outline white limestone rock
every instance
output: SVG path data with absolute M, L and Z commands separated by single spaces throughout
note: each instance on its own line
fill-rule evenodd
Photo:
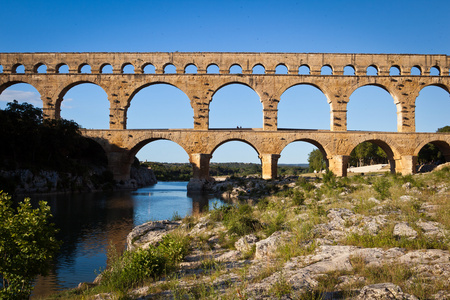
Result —
M 156 245 L 161 242 L 162 238 L 166 235 L 171 231 L 180 226 L 181 222 L 177 221 L 161 220 L 163 221 L 151 221 L 143 224 L 136 227 L 128 234 L 127 239 L 127 250 L 131 251 L 137 248 L 147 248 L 151 245 Z
M 417 237 L 417 233 L 412 227 L 411 228 L 407 222 L 400 222 L 402 223 L 397 223 L 394 227 L 393 232 L 394 236 L 403 237 L 405 237 L 409 239 L 414 239 Z

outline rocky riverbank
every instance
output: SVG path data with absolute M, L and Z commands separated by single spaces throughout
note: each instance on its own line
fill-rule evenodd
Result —
M 84 172 L 83 175 L 75 175 L 71 173 L 44 170 L 34 171 L 27 169 L 22 169 L 10 171 L 6 171 L 0 170 L 0 178 L 3 187 L 7 187 L 12 193 L 17 194 L 49 193 L 72 192 L 91 192 L 108 190 L 131 189 L 136 189 L 140 187 L 157 183 L 156 178 L 152 170 L 144 167 L 137 167 L 131 166 L 130 180 L 117 182 L 113 180 L 112 174 L 103 167 L 90 167 L 88 171 Z
M 215 189 L 227 194 L 241 204 L 217 208 L 203 215 L 187 217 L 180 221 L 164 221 L 150 222 L 135 228 L 128 238 L 128 250 L 148 248 L 161 242 L 163 236 L 176 232 L 190 237 L 190 251 L 176 272 L 127 291 L 127 297 L 138 299 L 382 299 L 450 299 L 450 215 L 450 170 L 445 168 L 432 173 L 409 176 L 390 175 L 384 176 L 355 176 L 351 178 L 337 178 L 325 173 L 322 178 L 288 178 L 278 181 L 266 181 L 258 179 L 235 179 L 216 184 Z M 91 295 L 92 299 L 113 299 L 114 292 Z

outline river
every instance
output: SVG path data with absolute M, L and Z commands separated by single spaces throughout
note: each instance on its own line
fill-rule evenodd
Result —
M 92 282 L 100 271 L 106 267 L 107 253 L 113 247 L 119 252 L 124 250 L 127 234 L 136 226 L 152 220 L 172 219 L 175 215 L 184 216 L 197 213 L 222 202 L 218 198 L 203 194 L 187 195 L 187 182 L 160 182 L 156 184 L 133 191 L 74 194 L 64 194 L 48 196 L 38 195 L 32 196 L 32 201 L 45 200 L 50 205 L 54 216 L 53 222 L 59 230 L 58 239 L 63 242 L 49 276 L 37 278 L 32 298 L 48 295 L 64 289 L 76 287 L 80 282 Z

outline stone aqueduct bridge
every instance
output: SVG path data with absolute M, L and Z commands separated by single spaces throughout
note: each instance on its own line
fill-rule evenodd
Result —
M 317 146 L 327 159 L 329 167 L 336 175 L 346 176 L 348 158 L 353 148 L 363 141 L 371 141 L 384 149 L 391 164 L 391 170 L 405 174 L 414 173 L 420 149 L 428 143 L 434 143 L 443 153 L 447 161 L 450 161 L 450 133 L 415 133 L 415 101 L 421 89 L 432 84 L 450 92 L 450 57 L 445 55 L 365 54 L 287 53 L 177 53 L 0 53 L 0 92 L 15 83 L 29 83 L 40 92 L 45 118 L 59 118 L 62 99 L 68 90 L 81 83 L 94 83 L 104 89 L 110 102 L 110 130 L 83 130 L 84 135 L 93 139 L 102 145 L 108 157 L 109 165 L 116 179 L 129 179 L 130 166 L 135 154 L 147 143 L 160 139 L 170 140 L 180 145 L 189 155 L 194 171 L 194 179 L 209 180 L 209 162 L 215 149 L 225 142 L 236 140 L 246 142 L 255 149 L 261 159 L 264 179 L 276 177 L 277 162 L 281 152 L 289 143 L 296 141 L 307 141 Z M 156 83 L 165 83 L 177 87 L 189 97 L 193 112 L 193 129 L 168 130 L 126 130 L 127 111 L 135 94 L 143 88 Z M 218 130 L 209 130 L 209 106 L 215 92 L 224 86 L 233 83 L 243 84 L 253 89 L 259 96 L 263 106 L 263 128 Z M 284 91 L 298 84 L 308 84 L 319 88 L 325 95 L 330 106 L 330 130 L 290 130 L 277 128 L 277 106 Z M 397 109 L 397 132 L 347 131 L 347 105 L 350 96 L 358 87 L 373 85 L 383 88 L 392 95 Z M 124 68 L 130 64 L 134 67 L 135 74 L 124 74 Z M 282 64 L 287 70 L 287 74 L 276 74 L 275 69 Z M 264 74 L 253 74 L 252 69 L 258 65 L 264 68 Z M 230 74 L 230 69 L 237 64 L 243 71 L 238 74 Z M 197 69 L 196 74 L 187 74 L 185 69 L 193 64 Z M 322 75 L 321 71 L 324 66 L 331 68 L 333 75 Z M 155 72 L 147 75 L 143 70 L 149 65 L 154 66 Z M 173 65 L 177 71 L 173 74 L 166 74 L 167 65 Z M 378 75 L 367 75 L 367 67 L 375 67 Z M 309 75 L 299 75 L 299 68 L 306 66 L 309 71 Z M 346 67 L 352 67 L 355 75 L 343 75 Z M 104 66 L 112 66 L 112 74 L 103 74 Z M 214 64 L 219 70 L 217 75 L 208 72 Z M 417 68 L 421 74 L 416 76 L 411 75 L 411 68 Z M 398 75 L 390 76 L 390 68 L 397 68 Z M 82 73 L 86 65 L 90 66 L 90 73 Z M 433 67 L 438 75 L 429 75 Z M 68 72 L 62 73 L 63 66 L 67 66 Z M 40 73 L 44 65 L 47 72 Z M 18 73 L 22 65 L 25 71 Z

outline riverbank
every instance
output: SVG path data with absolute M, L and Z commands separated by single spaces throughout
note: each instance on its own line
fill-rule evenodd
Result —
M 152 237 L 175 233 L 188 237 L 190 241 L 189 252 L 183 259 L 176 271 L 153 280 L 149 278 L 127 289 L 124 296 L 142 299 L 192 298 L 199 299 L 244 299 L 301 298 L 314 299 L 329 298 L 376 299 L 450 299 L 450 255 L 450 219 L 448 213 L 450 206 L 450 169 L 446 168 L 432 173 L 405 176 L 393 175 L 365 177 L 358 175 L 347 178 L 336 178 L 327 172 L 322 178 L 286 178 L 280 181 L 265 181 L 237 178 L 232 188 L 224 187 L 225 191 L 241 199 L 238 205 L 219 207 L 203 215 L 184 218 L 181 222 L 164 227 L 162 223 L 152 222 L 140 227 L 138 234 L 132 233 L 129 247 L 151 247 L 161 241 Z M 99 285 L 89 289 L 81 289 L 65 294 L 65 298 L 82 296 L 86 299 L 112 299 L 119 292 L 103 290 L 100 279 Z

